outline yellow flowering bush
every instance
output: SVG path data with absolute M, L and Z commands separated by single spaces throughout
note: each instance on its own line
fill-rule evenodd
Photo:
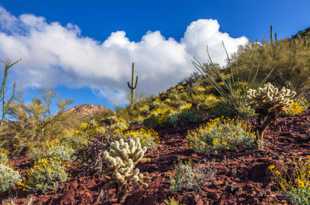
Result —
M 221 118 L 216 118 L 194 130 L 188 132 L 187 137 L 189 147 L 199 152 L 216 152 L 222 150 L 234 150 L 240 147 L 244 147 L 249 148 L 254 146 L 255 134 L 249 131 L 248 124 L 247 126 L 246 122 L 234 120 L 228 120 Z
M 171 198 L 165 200 L 164 203 L 166 205 L 182 205 L 182 203 L 181 203 L 177 200 L 175 198 L 171 197 Z
M 123 136 L 126 138 L 136 138 L 140 139 L 140 142 L 143 147 L 147 147 L 150 148 L 154 147 L 159 144 L 160 140 L 159 138 L 159 134 L 154 130 L 153 129 L 149 129 L 139 128 L 141 129 L 133 130 L 129 130 L 124 132 Z
M 75 150 L 74 150 L 72 146 L 66 142 L 59 139 L 52 139 L 54 140 L 49 140 L 43 143 L 38 147 L 37 146 L 29 149 L 33 159 L 48 158 L 52 158 L 63 161 L 67 161 L 71 160 Z
M 204 103 L 210 108 L 211 108 L 218 104 L 221 100 L 219 98 L 212 94 L 210 94 L 206 96 L 205 101 Z
M 304 113 L 309 106 L 307 101 L 305 99 L 301 99 L 299 100 L 295 100 L 290 103 L 288 107 L 286 107 L 285 111 L 284 109 L 285 114 L 289 115 L 290 116 L 300 115 L 300 114 Z
M 103 119 L 102 120 L 103 125 L 107 128 L 105 129 L 113 132 L 117 134 L 119 134 L 123 132 L 123 131 L 128 129 L 129 125 L 127 121 L 123 118 L 119 116 L 113 115 L 108 117 L 107 117 Z
M 58 187 L 59 183 L 64 182 L 67 180 L 68 176 L 65 170 L 65 168 L 61 162 L 61 161 L 51 158 L 43 158 L 36 161 L 33 166 L 30 170 L 28 170 L 26 178 L 26 185 L 28 189 L 37 192 L 45 193 L 49 191 L 56 191 Z
M 182 111 L 191 109 L 192 105 L 191 103 L 185 103 L 181 105 L 180 105 L 178 109 L 178 110 Z
M 60 144 L 64 145 L 65 144 L 66 145 L 66 149 L 70 149 L 71 148 L 75 150 L 79 148 L 88 144 L 89 140 L 97 136 L 102 135 L 106 132 L 106 127 L 102 125 L 96 120 L 92 120 L 89 122 L 82 122 L 78 128 L 74 129 L 65 129 L 62 135 L 59 139 Z M 48 146 L 50 147 L 54 146 L 52 144 Z
M 302 159 L 301 158 L 297 159 L 289 160 L 286 164 L 282 161 L 278 166 L 271 164 L 268 169 L 272 175 L 274 180 L 280 189 L 282 191 L 287 194 L 288 197 L 293 204 L 302 205 L 310 203 L 310 158 Z

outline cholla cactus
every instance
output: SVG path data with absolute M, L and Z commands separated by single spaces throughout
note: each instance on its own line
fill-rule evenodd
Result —
M 257 89 L 249 89 L 247 93 L 247 98 L 249 102 L 249 105 L 253 107 L 258 115 L 258 124 L 256 132 L 257 136 L 256 142 L 262 142 L 263 137 L 266 129 L 278 116 L 281 112 L 285 110 L 292 102 L 293 98 L 296 96 L 296 92 L 284 87 L 280 90 L 274 86 L 270 83 L 266 83 L 264 86 Z
M 7 191 L 13 187 L 17 182 L 21 181 L 21 177 L 19 173 L 11 168 L 3 164 L 0 164 L 0 193 L 3 192 Z
M 142 148 L 139 138 L 135 139 L 130 138 L 128 142 L 121 139 L 112 143 L 109 150 L 104 152 L 104 158 L 107 162 L 108 169 L 111 173 L 112 177 L 118 185 L 118 191 L 120 197 L 124 198 L 124 194 L 127 192 L 129 187 L 132 183 L 146 185 L 143 181 L 143 175 L 141 174 L 139 169 L 135 168 L 137 164 L 143 157 L 146 151 L 146 148 Z
M 262 110 L 263 109 L 269 111 L 267 112 L 278 111 L 282 111 L 285 107 L 289 106 L 296 94 L 296 92 L 284 87 L 280 90 L 276 87 L 274 86 L 270 83 L 266 83 L 264 86 L 257 89 L 249 89 L 247 93 L 247 97 L 251 106 L 258 110 Z

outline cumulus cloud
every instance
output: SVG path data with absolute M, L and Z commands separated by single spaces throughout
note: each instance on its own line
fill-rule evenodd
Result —
M 178 41 L 173 38 L 166 38 L 158 31 L 149 31 L 137 42 L 132 41 L 126 37 L 125 31 L 112 32 L 109 37 L 101 41 L 81 35 L 80 28 L 69 23 L 64 26 L 57 22 L 48 22 L 42 17 L 35 16 L 31 14 L 26 14 L 16 17 L 0 6 L 0 58 L 22 59 L 15 71 L 14 76 L 20 85 L 25 87 L 44 88 L 55 87 L 61 85 L 73 88 L 88 87 L 96 91 L 115 104 L 123 104 L 126 100 L 127 87 L 126 82 L 131 76 L 130 66 L 131 62 L 135 61 L 139 77 L 139 92 L 146 95 L 155 94 L 163 90 L 190 75 L 193 70 L 191 62 L 194 56 L 203 61 L 207 61 L 206 54 L 206 45 L 208 45 L 210 53 L 215 62 L 225 65 L 226 56 L 221 44 L 223 40 L 230 55 L 236 52 L 239 46 L 244 45 L 248 42 L 246 37 L 233 38 L 227 33 L 220 32 L 220 24 L 216 20 L 208 19 L 202 19 L 192 22 L 187 28 L 182 39 Z

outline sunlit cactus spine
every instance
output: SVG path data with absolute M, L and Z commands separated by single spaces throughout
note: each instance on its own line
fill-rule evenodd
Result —
M 134 104 L 135 100 L 135 92 L 137 87 L 138 81 L 138 75 L 136 75 L 135 70 L 135 65 L 136 64 L 132 63 L 132 67 L 131 82 L 127 82 L 128 87 L 130 90 L 130 105 L 132 106 Z
M 18 60 L 14 62 L 8 61 L 4 62 L 3 75 L 1 83 L 0 92 L 0 98 L 2 106 L 2 112 L 1 119 L 4 120 L 8 110 L 8 106 L 14 98 L 15 96 L 15 90 L 16 84 L 14 83 L 12 87 L 12 90 L 11 95 L 8 100 L 6 100 L 6 96 L 7 86 L 8 77 L 10 69 L 12 69 L 14 65 L 18 63 L 21 60 Z
M 144 177 L 140 170 L 136 166 L 142 159 L 147 149 L 142 147 L 139 138 L 131 138 L 127 141 L 124 141 L 124 139 L 121 139 L 112 143 L 109 150 L 104 152 L 104 160 L 106 160 L 108 168 L 108 172 L 111 176 L 113 181 L 116 182 L 118 191 L 119 200 L 121 201 L 125 198 L 126 194 L 129 190 L 131 185 L 138 184 L 146 186 L 148 185 L 143 181 Z

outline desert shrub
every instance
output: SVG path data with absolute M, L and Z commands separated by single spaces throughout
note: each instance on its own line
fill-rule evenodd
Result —
M 124 137 L 120 135 L 114 133 L 114 132 L 108 130 L 102 135 L 100 135 L 93 138 L 88 141 L 87 145 L 83 146 L 82 146 L 78 149 L 76 151 L 73 158 L 77 163 L 80 167 L 81 171 L 81 174 L 85 174 L 90 175 L 88 174 L 104 175 L 107 167 L 104 158 L 104 151 L 108 150 L 112 142 L 113 142 L 122 138 L 124 139 Z
M 236 77 L 243 81 L 247 81 L 249 76 L 253 73 L 255 73 L 255 79 L 252 81 L 260 82 L 268 77 L 268 81 L 272 82 L 279 87 L 285 86 L 286 87 L 292 87 L 299 92 L 305 92 L 309 91 L 310 81 L 310 60 L 309 62 L 310 54 L 310 47 L 306 40 L 298 38 L 300 39 L 294 39 L 284 40 L 273 43 L 251 43 L 239 50 L 232 58 L 229 68 L 235 70 Z
M 214 108 L 215 106 L 219 104 L 220 100 L 218 97 L 213 94 L 209 94 L 207 95 L 206 95 L 204 103 L 207 108 L 210 109 Z
M 304 187 L 306 188 L 292 188 L 288 193 L 287 191 L 287 195 L 290 201 L 295 205 L 301 205 L 310 204 L 310 188 L 308 187 Z
M 233 70 L 229 69 L 222 69 L 219 65 L 212 63 L 212 59 L 210 63 L 201 63 L 198 61 L 194 61 L 194 67 L 202 76 L 206 80 L 207 84 L 211 86 L 215 90 L 215 94 L 219 96 L 219 98 L 223 105 L 227 105 L 226 108 L 229 108 L 229 114 L 232 113 L 232 115 L 239 115 L 239 107 L 243 105 L 245 101 L 244 92 L 247 86 L 247 83 L 244 83 L 235 78 L 235 74 Z M 228 74 L 224 73 L 228 71 Z
M 175 199 L 176 198 L 170 197 L 172 198 L 167 199 L 164 201 L 165 205 L 182 205 L 180 202 Z
M 187 137 L 188 143 L 190 147 L 196 151 L 201 152 L 217 152 L 223 150 L 234 150 L 240 147 L 250 148 L 255 145 L 254 141 L 255 137 L 255 134 L 249 131 L 248 125 L 243 121 L 231 120 L 227 120 L 216 118 L 194 130 L 188 132 Z
M 155 147 L 159 144 L 160 138 L 159 140 L 159 135 L 156 131 L 152 129 L 148 129 L 140 128 L 141 129 L 133 130 L 129 130 L 124 132 L 123 136 L 126 138 L 137 138 L 140 140 L 142 147 L 154 148 Z
M 9 158 L 8 159 L 8 154 L 9 152 L 5 149 L 1 149 L 0 147 L 0 164 L 4 164 L 4 165 L 8 164 Z
M 187 163 L 181 162 L 179 162 L 176 167 L 175 171 L 175 175 L 171 178 L 170 189 L 174 192 L 178 192 L 184 190 L 192 190 L 196 191 L 200 190 L 201 187 L 206 179 L 207 178 L 213 178 L 215 173 L 214 170 L 209 169 L 207 170 L 199 168 L 193 168 L 192 164 L 188 162 Z
M 95 138 L 95 137 L 103 135 L 107 130 L 107 126 L 105 126 L 95 119 L 93 119 L 88 122 L 84 122 L 80 123 L 79 127 L 64 130 L 63 135 L 58 138 L 61 144 L 65 144 L 68 148 L 70 147 L 74 149 L 75 150 L 79 149 L 82 147 L 87 145 L 91 139 Z
M 59 183 L 64 182 L 67 180 L 68 176 L 66 172 L 65 168 L 60 160 L 52 158 L 41 158 L 36 161 L 33 166 L 29 171 L 28 169 L 27 176 L 26 185 L 28 189 L 36 192 L 45 193 L 51 191 L 56 191 L 59 185 Z
M 113 114 L 113 115 L 108 116 L 100 120 L 100 121 L 105 128 L 110 130 L 111 131 L 115 133 L 121 133 L 129 128 L 129 124 L 128 123 L 125 119 L 120 116 L 116 115 Z
M 59 107 L 58 113 L 55 115 L 50 115 L 50 99 L 46 96 L 47 100 L 34 99 L 30 104 L 16 103 L 11 103 L 7 113 L 12 121 L 6 121 L 1 124 L 0 129 L 0 139 L 4 142 L 3 145 L 6 148 L 11 150 L 13 154 L 18 154 L 22 152 L 27 150 L 30 146 L 34 146 L 39 144 L 49 139 L 57 138 L 57 137 L 62 135 L 63 131 L 67 125 L 67 116 L 62 115 L 63 112 L 68 101 L 62 101 L 58 103 Z
M 30 149 L 30 153 L 33 159 L 35 160 L 43 158 L 51 158 L 56 159 L 62 161 L 68 161 L 72 160 L 72 157 L 75 151 L 70 145 L 65 142 L 60 141 L 60 139 L 54 139 L 56 140 L 51 140 L 47 141 L 44 143 L 42 143 L 40 147 L 31 147 Z
M 280 114 L 282 112 L 292 103 L 292 101 L 296 94 L 296 92 L 291 90 L 284 87 L 281 89 L 279 89 L 270 83 L 266 83 L 265 85 L 256 89 L 249 89 L 247 93 L 248 104 L 254 109 L 257 114 L 258 118 L 258 124 L 256 132 L 257 133 L 257 137 L 256 141 L 258 142 L 263 140 L 265 130 Z
M 271 164 L 268 168 L 272 175 L 274 180 L 278 186 L 280 190 L 286 194 L 292 203 L 298 205 L 309 204 L 310 200 L 310 158 L 304 159 L 298 158 L 300 159 L 296 159 L 290 160 L 286 163 L 282 160 L 279 165 Z
M 126 193 L 130 190 L 131 186 L 137 184 L 141 184 L 147 187 L 147 185 L 144 181 L 144 176 L 136 166 L 142 159 L 147 149 L 142 147 L 139 138 L 130 138 L 127 142 L 121 139 L 112 143 L 111 144 L 109 149 L 103 153 L 104 159 L 107 163 L 107 167 L 106 171 L 111 178 L 111 183 L 116 183 L 118 191 L 119 199 L 121 202 L 125 199 Z
M 21 177 L 19 173 L 8 166 L 0 163 L 0 193 L 3 192 L 7 191 L 14 187 L 14 185 L 20 181 L 21 181 Z
M 174 114 L 169 116 L 163 126 L 171 127 L 184 126 L 192 124 L 196 124 L 202 121 L 202 117 L 201 114 L 194 110 L 184 110 L 184 111 L 177 113 Z
M 192 110 L 186 110 L 182 112 L 178 115 L 179 120 L 180 122 L 181 120 L 182 124 L 194 124 L 199 123 L 202 119 L 202 118 L 199 114 L 199 113 Z
M 214 116 L 224 116 L 229 117 L 234 116 L 243 118 L 247 118 L 253 116 L 254 112 L 251 107 L 246 105 L 246 92 L 248 88 L 252 83 L 250 79 L 251 75 L 247 81 L 243 81 L 238 78 L 235 70 L 231 68 L 222 68 L 218 65 L 213 63 L 211 58 L 209 63 L 202 64 L 198 61 L 194 61 L 194 67 L 205 80 L 205 86 L 211 88 L 208 94 L 210 95 L 209 100 L 209 107 L 207 104 L 207 108 L 209 108 L 209 113 Z

